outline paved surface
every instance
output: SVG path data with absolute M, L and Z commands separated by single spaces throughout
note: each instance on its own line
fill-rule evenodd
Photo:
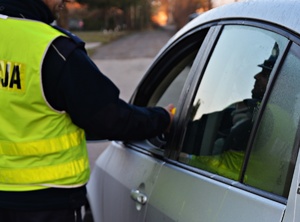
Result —
M 168 31 L 160 29 L 161 30 L 153 30 L 145 31 L 126 36 L 118 40 L 117 40 L 110 44 L 101 46 L 97 52 L 91 57 L 96 60 L 109 59 L 124 59 L 147 58 L 153 58 L 157 54 L 160 49 L 168 40 L 171 36 L 172 32 Z
M 128 101 L 138 83 L 153 60 L 155 56 L 168 40 L 172 36 L 173 32 L 169 30 L 151 30 L 130 35 L 117 40 L 109 44 L 98 47 L 96 52 L 91 57 L 100 70 L 114 82 L 120 88 L 120 97 L 126 101 Z M 91 168 L 94 166 L 94 162 L 107 146 L 109 142 L 98 141 L 96 142 L 88 142 L 88 146 Z

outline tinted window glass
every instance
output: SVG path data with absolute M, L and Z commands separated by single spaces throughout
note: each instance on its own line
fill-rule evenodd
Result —
M 193 103 L 181 154 L 179 160 L 192 166 L 196 167 L 233 179 L 238 180 L 252 126 L 266 89 L 269 77 L 277 58 L 287 43 L 286 39 L 278 35 L 268 31 L 252 27 L 242 26 L 227 26 L 224 29 L 209 61 Z
M 151 97 L 148 105 L 166 106 L 167 105 L 171 103 L 176 107 L 184 84 L 192 65 L 198 50 L 198 47 L 191 52 L 189 54 L 184 56 L 178 63 L 174 65 L 166 77 L 160 84 L 156 89 Z
M 293 152 L 294 142 L 298 125 L 300 112 L 300 53 L 300 46 L 294 46 L 288 55 L 279 74 L 263 114 L 259 129 L 253 145 L 245 176 L 245 183 L 267 191 L 282 195 L 287 197 L 291 180 L 290 178 L 293 172 L 294 167 L 292 167 Z
M 165 106 L 171 103 L 177 107 L 180 96 L 189 73 L 195 58 L 204 40 L 209 29 L 201 29 L 203 30 L 193 31 L 193 33 L 189 33 L 184 37 L 180 39 L 167 50 L 165 54 L 160 57 L 156 62 L 139 86 L 134 99 L 134 104 L 141 106 Z

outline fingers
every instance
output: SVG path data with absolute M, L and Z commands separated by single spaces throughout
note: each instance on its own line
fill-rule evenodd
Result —
M 170 121 L 169 125 L 167 129 L 167 133 L 169 131 L 172 124 L 173 120 L 176 110 L 175 106 L 172 104 L 167 105 L 166 107 L 164 107 L 168 112 L 170 116 Z

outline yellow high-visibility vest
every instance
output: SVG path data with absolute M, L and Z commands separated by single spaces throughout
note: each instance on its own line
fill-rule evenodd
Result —
M 53 40 L 64 35 L 60 32 L 48 25 L 37 21 L 13 18 L 0 15 L 0 27 L 1 31 L 0 44 L 0 113 L 0 190 L 9 191 L 20 191 L 35 190 L 50 187 L 80 187 L 88 181 L 90 171 L 86 146 L 84 131 L 74 124 L 67 113 L 54 110 L 47 102 L 43 93 L 41 70 L 44 57 Z

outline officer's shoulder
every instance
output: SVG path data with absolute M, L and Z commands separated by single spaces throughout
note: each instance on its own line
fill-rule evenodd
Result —
M 65 58 L 69 56 L 73 50 L 77 49 L 77 48 L 82 50 L 86 52 L 85 47 L 85 42 L 83 41 L 78 37 L 72 33 L 68 31 L 57 26 L 53 26 L 53 27 L 63 33 L 65 36 L 58 37 L 53 43 L 52 43 L 56 50 L 58 50 Z
M 66 37 L 58 37 L 52 42 L 52 46 L 53 46 L 56 52 L 65 58 L 67 58 L 78 46 L 70 39 Z
M 68 37 L 62 36 L 61 36 L 57 38 L 52 42 L 52 45 L 57 53 L 61 56 L 62 56 L 66 59 L 74 50 L 81 50 L 85 52 L 86 53 L 84 46 L 78 44 Z

